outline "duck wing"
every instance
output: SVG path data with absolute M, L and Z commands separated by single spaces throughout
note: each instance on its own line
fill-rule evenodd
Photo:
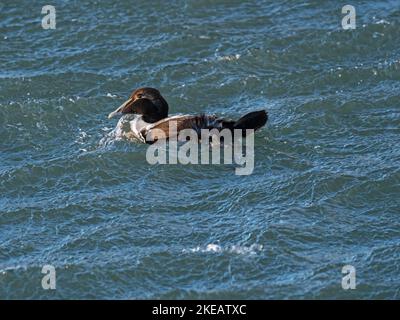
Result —
M 256 130 L 264 126 L 268 119 L 268 115 L 266 111 L 262 110 L 248 113 L 236 121 L 228 119 L 221 118 L 214 115 L 180 115 L 169 117 L 143 127 L 139 132 L 143 142 L 152 143 L 161 138 L 168 139 L 172 137 L 177 137 L 180 131 L 186 129 L 191 129 L 195 130 L 199 138 L 201 137 L 201 129 L 207 129 L 209 130 L 214 129 L 221 130 L 226 129 L 233 130 L 238 129 L 242 130 L 244 136 L 246 133 L 246 129 L 251 129 Z M 164 133 L 160 136 L 160 130 Z
M 234 121 L 219 118 L 214 115 L 177 115 L 159 121 L 155 123 L 149 125 L 142 129 L 140 133 L 146 143 L 151 143 L 155 141 L 159 138 L 160 132 L 159 130 L 162 130 L 164 134 L 163 137 L 168 138 L 177 136 L 181 130 L 188 129 L 192 129 L 196 131 L 199 137 L 201 133 L 201 129 L 217 129 L 221 130 L 225 128 L 233 128 Z

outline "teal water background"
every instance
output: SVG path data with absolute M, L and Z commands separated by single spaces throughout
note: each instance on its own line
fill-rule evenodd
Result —
M 0 1 L 0 299 L 150 298 L 181 299 L 213 298 L 264 299 L 337 299 L 354 298 L 400 299 L 400 1 L 352 1 L 357 13 L 357 30 L 342 30 L 341 1 L 194 1 Z M 257 109 L 268 109 L 270 116 L 268 125 L 255 136 L 255 169 L 251 176 L 236 176 L 231 165 L 149 165 L 145 159 L 146 146 L 108 138 L 116 123 L 107 119 L 107 114 L 124 101 L 133 89 L 144 85 L 159 88 L 170 104 L 171 113 L 214 113 L 233 118 Z M 57 290 L 43 290 L 41 269 L 44 264 L 55 265 L 57 278 Z M 43 30 L 41 8 L 46 3 L 56 7 L 56 30 Z M 356 290 L 342 290 L 342 267 L 347 263 L 356 267 Z

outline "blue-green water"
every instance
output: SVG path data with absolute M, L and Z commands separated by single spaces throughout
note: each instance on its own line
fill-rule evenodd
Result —
M 400 298 L 400 1 L 352 1 L 357 11 L 356 30 L 343 30 L 341 24 L 343 3 L 332 1 L 194 1 L 50 1 L 56 8 L 56 30 L 42 30 L 42 1 L 1 1 L 0 10 L 0 298 L 106 298 L 110 299 L 131 298 L 232 298 L 255 299 L 282 298 Z M 270 115 L 268 125 L 257 133 L 255 139 L 255 169 L 251 176 L 236 176 L 231 165 L 149 165 L 145 157 L 147 146 L 111 139 L 109 135 L 117 123 L 106 118 L 135 88 L 145 85 L 159 88 L 170 104 L 171 113 L 214 113 L 234 118 L 252 110 L 267 109 Z M 56 290 L 43 290 L 41 269 L 46 263 L 56 267 Z M 342 290 L 342 267 L 347 264 L 356 267 L 356 290 Z

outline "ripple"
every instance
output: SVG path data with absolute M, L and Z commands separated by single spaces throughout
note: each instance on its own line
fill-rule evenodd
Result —
M 340 6 L 336 3 L 311 1 L 301 4 L 294 1 L 253 3 L 202 0 L 170 3 L 139 1 L 134 8 L 127 0 L 117 3 L 58 3 L 57 30 L 41 30 L 37 16 L 42 5 L 34 1 L 23 7 L 1 4 L 0 147 L 0 297 L 6 299 L 139 298 L 190 299 L 297 299 L 398 298 L 399 227 L 398 218 L 400 178 L 399 127 L 399 10 L 397 1 L 376 2 L 366 1 L 362 6 L 363 15 L 357 15 L 357 29 L 350 32 L 340 29 Z M 214 113 L 234 119 L 254 109 L 267 109 L 270 115 L 269 124 L 255 135 L 256 158 L 254 174 L 244 177 L 235 176 L 233 166 L 149 165 L 145 159 L 147 146 L 123 139 L 107 116 L 137 87 L 145 85 L 159 88 L 170 104 L 170 113 Z M 51 263 L 58 271 L 57 292 L 45 292 L 40 286 L 41 266 Z M 354 264 L 358 274 L 357 290 L 346 292 L 340 289 L 341 269 L 346 264 Z

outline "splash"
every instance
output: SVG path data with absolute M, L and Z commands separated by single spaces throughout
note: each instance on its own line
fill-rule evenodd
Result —
M 234 245 L 228 246 L 219 246 L 221 245 L 211 243 L 203 247 L 198 246 L 194 248 L 186 249 L 183 250 L 184 253 L 194 253 L 198 252 L 203 253 L 229 253 L 243 255 L 255 255 L 260 252 L 263 251 L 263 245 L 257 244 L 253 244 L 249 246 Z

